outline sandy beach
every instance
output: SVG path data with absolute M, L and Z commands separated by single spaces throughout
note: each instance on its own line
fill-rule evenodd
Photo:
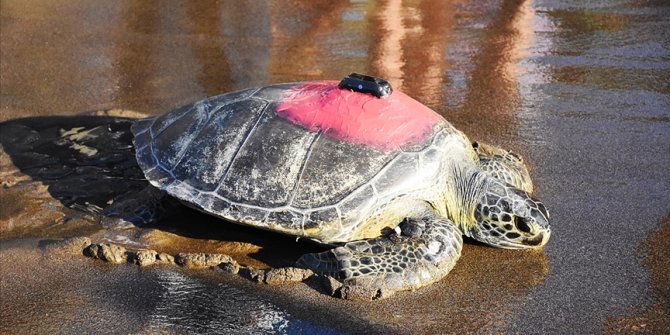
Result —
M 607 334 L 670 333 L 670 265 L 665 254 L 670 250 L 670 179 L 667 172 L 670 161 L 670 6 L 662 2 L 619 1 L 605 5 L 565 1 L 377 1 L 271 2 L 151 3 L 67 1 L 0 1 L 0 292 L 0 334 L 97 333 L 140 334 L 226 333 L 335 334 Z M 216 269 L 187 269 L 171 265 L 112 264 L 84 256 L 83 251 L 58 248 L 62 240 L 75 237 L 174 254 L 181 252 L 224 253 L 241 265 L 265 270 L 290 266 L 304 253 L 323 250 L 323 246 L 233 224 L 178 206 L 170 217 L 157 226 L 112 227 L 98 214 L 110 201 L 141 190 L 147 185 L 134 161 L 128 129 L 134 117 L 154 115 L 212 95 L 270 83 L 339 78 L 351 72 L 369 73 L 388 79 L 393 86 L 438 112 L 473 140 L 493 143 L 521 154 L 530 167 L 536 191 L 551 213 L 552 238 L 542 251 L 499 250 L 467 240 L 457 265 L 445 279 L 427 287 L 371 302 L 349 301 L 331 297 L 314 280 L 281 285 L 265 285 Z M 66 133 L 101 125 L 127 135 L 108 139 L 106 161 L 87 161 L 80 150 L 56 144 Z

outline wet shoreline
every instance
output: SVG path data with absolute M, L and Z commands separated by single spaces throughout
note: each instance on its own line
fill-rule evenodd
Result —
M 389 1 L 267 2 L 164 3 L 160 6 L 122 2 L 100 4 L 83 1 L 7 1 L 0 2 L 0 126 L 22 117 L 62 116 L 74 123 L 82 112 L 118 109 L 153 115 L 211 95 L 269 83 L 338 78 L 350 72 L 364 72 L 387 78 L 393 86 L 437 111 L 473 140 L 496 144 L 521 154 L 532 169 L 534 184 L 552 216 L 552 239 L 541 253 L 499 250 L 467 242 L 456 268 L 442 281 L 420 290 L 365 304 L 331 298 L 306 283 L 269 287 L 211 270 L 193 272 L 157 266 L 143 270 L 133 265 L 115 266 L 89 258 L 44 255 L 45 245 L 71 236 L 89 236 L 98 241 L 133 241 L 170 251 L 230 253 L 238 263 L 264 268 L 287 266 L 304 252 L 320 248 L 293 239 L 219 223 L 207 216 L 189 212 L 161 230 L 153 227 L 122 231 L 105 229 L 96 215 L 67 208 L 78 179 L 58 176 L 60 169 L 47 170 L 41 180 L 19 160 L 24 149 L 15 141 L 29 139 L 0 132 L 4 153 L 0 158 L 0 332 L 17 333 L 115 332 L 122 333 L 183 333 L 212 331 L 286 333 L 577 333 L 670 333 L 667 262 L 670 183 L 665 173 L 670 163 L 670 91 L 667 84 L 670 73 L 670 6 L 662 2 L 618 1 L 614 3 L 583 3 L 567 1 L 411 2 Z M 197 228 L 181 226 L 185 219 L 197 220 Z

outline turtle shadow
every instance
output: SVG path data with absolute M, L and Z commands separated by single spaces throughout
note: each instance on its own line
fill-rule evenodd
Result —
M 0 143 L 13 164 L 23 174 L 45 185 L 50 195 L 61 202 L 64 206 L 89 212 L 97 213 L 115 199 L 132 192 L 138 192 L 149 185 L 135 160 L 130 129 L 133 119 L 103 116 L 83 116 L 61 116 L 33 117 L 11 120 L 0 123 Z
M 220 250 L 233 256 L 242 256 L 242 260 L 237 260 L 246 265 L 253 265 L 258 262 L 245 262 L 244 258 L 252 259 L 274 268 L 291 266 L 295 266 L 296 261 L 304 254 L 324 251 L 327 247 L 308 240 L 239 224 L 215 217 L 187 207 L 182 205 L 177 213 L 169 218 L 159 222 L 151 227 L 188 239 L 185 243 L 167 240 L 168 243 L 179 243 L 184 250 L 207 250 L 206 241 L 218 241 L 217 245 L 223 245 Z
M 57 200 L 66 207 L 92 214 L 98 215 L 112 203 L 132 196 L 150 185 L 136 161 L 131 126 L 135 119 L 119 117 L 88 115 L 32 117 L 11 120 L 0 123 L 0 143 L 4 152 L 21 174 L 28 176 L 32 181 L 42 183 L 51 197 Z M 197 241 L 214 240 L 254 246 L 253 251 L 248 257 L 273 267 L 290 266 L 304 253 L 321 251 L 324 247 L 293 237 L 236 224 L 205 214 L 173 201 L 169 216 L 155 224 L 136 226 L 141 229 L 154 229 L 190 239 L 192 243 L 190 251 L 196 251 L 199 245 Z M 11 173 L 12 168 L 1 165 L 0 173 Z

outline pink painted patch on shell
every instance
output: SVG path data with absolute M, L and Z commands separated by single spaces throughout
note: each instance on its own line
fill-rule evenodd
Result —
M 276 108 L 277 114 L 294 124 L 298 124 L 313 132 L 322 131 L 324 135 L 338 140 L 370 146 L 383 151 L 407 147 L 425 142 L 427 136 L 431 134 L 433 126 L 443 120 L 441 116 L 422 104 L 401 92 L 395 91 L 390 95 L 383 98 L 339 88 L 337 81 L 320 81 L 298 85 L 286 91 L 283 100 Z

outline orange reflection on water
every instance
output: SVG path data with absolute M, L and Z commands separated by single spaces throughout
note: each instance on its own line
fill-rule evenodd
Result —
M 524 70 L 517 62 L 525 55 L 533 35 L 533 29 L 532 24 L 534 16 L 530 1 L 507 1 L 497 10 L 497 14 L 487 24 L 482 30 L 482 38 L 477 44 L 477 53 L 472 55 L 469 60 L 472 65 L 472 70 L 467 74 L 468 80 L 463 103 L 454 109 L 458 116 L 454 123 L 468 134 L 477 134 L 476 139 L 514 147 L 513 141 L 518 140 L 516 114 L 517 110 L 520 106 L 519 79 Z
M 331 70 L 339 62 L 330 55 L 331 47 L 328 46 L 328 37 L 334 32 L 342 30 L 342 14 L 348 4 L 345 0 L 332 1 L 297 2 L 293 3 L 274 3 L 270 8 L 269 17 L 272 28 L 272 35 L 270 47 L 270 65 L 268 70 L 273 82 L 279 82 L 321 79 L 335 79 L 342 75 Z M 298 23 L 297 18 L 301 19 Z
M 402 12 L 402 0 L 388 0 L 381 10 L 379 15 L 381 24 L 379 28 L 383 36 L 379 43 L 377 56 L 372 62 L 373 67 L 377 67 L 379 75 L 383 77 L 389 81 L 395 89 L 401 90 L 403 85 L 403 67 L 405 63 L 401 43 L 404 39 L 407 33 L 407 29 L 403 23 Z
M 342 0 L 305 2 L 239 2 L 185 3 L 169 1 L 158 7 L 150 3 L 117 2 L 94 6 L 83 2 L 3 1 L 2 19 L 2 100 L 0 108 L 4 119 L 16 114 L 71 114 L 87 110 L 105 108 L 123 108 L 152 113 L 157 113 L 200 98 L 246 87 L 277 82 L 319 79 L 337 79 L 350 72 L 361 72 L 386 77 L 394 86 L 439 111 L 450 96 L 444 96 L 445 77 L 454 63 L 445 54 L 455 27 L 456 15 L 478 15 L 466 1 L 454 8 L 454 3 L 434 0 L 413 1 L 351 2 Z M 514 100 L 507 87 L 514 86 L 512 70 L 500 70 L 520 57 L 510 55 L 523 50 L 524 33 L 502 44 L 495 37 L 510 29 L 524 30 L 522 22 L 531 15 L 527 2 L 520 6 L 505 3 L 488 30 L 492 37 L 469 41 L 466 47 L 471 50 L 473 67 L 466 75 L 475 79 L 466 90 L 475 102 L 492 101 L 478 93 L 492 91 L 496 94 L 496 104 L 510 105 L 504 101 Z M 506 74 L 503 83 L 490 73 Z M 477 110 L 471 103 L 462 110 Z
M 371 19 L 371 34 L 375 39 L 370 44 L 371 55 L 370 62 L 371 72 L 389 80 L 395 89 L 402 90 L 422 102 L 434 108 L 439 105 L 441 98 L 441 87 L 443 83 L 443 76 L 447 66 L 447 61 L 444 56 L 445 45 L 449 36 L 449 32 L 453 24 L 453 12 L 448 2 L 429 0 L 413 2 L 406 2 L 391 0 L 384 3 Z
M 504 46 L 503 51 L 504 56 L 501 58 L 505 60 L 502 65 L 504 76 L 511 82 L 518 82 L 518 78 L 525 73 L 525 69 L 519 66 L 518 62 L 528 56 L 531 40 L 534 34 L 533 21 L 535 15 L 534 10 L 531 5 L 531 1 L 525 1 L 520 4 L 510 22 L 510 27 L 513 33 L 514 38 Z

